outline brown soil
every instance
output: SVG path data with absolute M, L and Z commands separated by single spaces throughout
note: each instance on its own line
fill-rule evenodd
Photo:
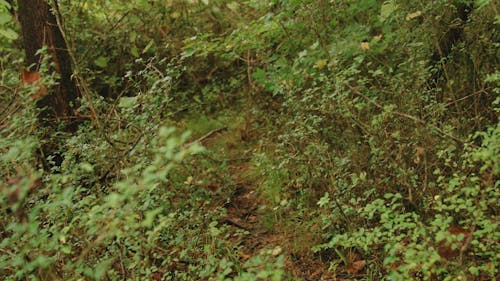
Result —
M 285 233 L 277 226 L 270 229 L 264 225 L 261 206 L 264 203 L 260 196 L 257 181 L 246 176 L 249 169 L 253 169 L 250 157 L 236 157 L 242 150 L 237 151 L 241 144 L 234 144 L 235 138 L 227 135 L 236 133 L 229 130 L 211 137 L 205 142 L 205 146 L 209 148 L 222 140 L 224 144 L 227 154 L 238 160 L 229 162 L 230 166 L 229 170 L 235 187 L 229 199 L 225 201 L 224 205 L 228 214 L 219 222 L 229 225 L 235 234 L 230 237 L 237 237 L 234 242 L 240 247 L 240 257 L 243 262 L 256 255 L 265 249 L 273 250 L 273 255 L 285 255 L 285 270 L 292 280 L 318 281 L 323 280 L 350 280 L 348 279 L 336 278 L 332 272 L 328 271 L 329 263 L 322 261 L 320 255 L 312 255 L 310 251 L 295 251 L 293 235 Z M 237 137 L 238 141 L 243 142 L 242 138 Z M 242 231 L 246 234 L 241 235 Z

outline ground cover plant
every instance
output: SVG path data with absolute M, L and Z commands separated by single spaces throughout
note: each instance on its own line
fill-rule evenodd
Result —
M 399 1 L 356 0 L 288 0 L 136 0 L 130 1 L 0 0 L 0 280 L 499 280 L 499 208 L 500 143 L 499 2 L 495 0 Z

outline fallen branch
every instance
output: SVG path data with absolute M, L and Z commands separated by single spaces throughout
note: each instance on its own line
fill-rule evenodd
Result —
M 213 161 L 218 162 L 229 162 L 244 161 L 248 161 L 252 159 L 254 157 L 252 156 L 246 156 L 231 158 L 216 158 L 207 153 L 201 153 L 200 155 L 208 158 Z
M 223 131 L 227 130 L 227 127 L 223 127 L 221 128 L 215 129 L 211 131 L 199 138 L 195 140 L 185 144 L 184 147 L 188 147 L 191 146 L 196 143 L 200 143 L 209 138 L 213 135 Z
M 241 229 L 248 231 L 251 231 L 252 229 L 252 227 L 248 226 L 243 223 L 239 222 L 232 218 L 227 217 L 223 218 L 218 222 L 234 226 Z

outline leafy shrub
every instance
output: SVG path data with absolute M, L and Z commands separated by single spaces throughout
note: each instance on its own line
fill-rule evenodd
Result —
M 498 278 L 498 215 L 497 211 L 499 167 L 498 84 L 498 17 L 494 1 L 324 1 L 228 1 L 224 0 L 206 1 L 58 1 L 70 43 L 84 94 L 77 116 L 85 118 L 75 134 L 63 133 L 58 127 L 40 128 L 32 87 L 20 86 L 18 69 L 22 63 L 15 21 L 8 11 L 10 5 L 0 0 L 0 82 L 2 119 L 0 125 L 1 208 L 0 233 L 0 273 L 7 280 L 281 280 L 290 277 L 286 268 L 302 255 L 330 263 L 330 274 L 377 280 L 482 280 Z M 240 256 L 238 241 L 248 234 L 221 223 L 227 212 L 220 202 L 229 202 L 235 187 L 232 163 L 211 158 L 220 151 L 206 151 L 190 142 L 190 130 L 197 136 L 228 123 L 233 130 L 243 122 L 254 138 L 221 138 L 221 153 L 255 153 L 248 165 L 256 166 L 250 176 L 262 205 L 257 212 L 266 230 L 307 244 L 289 248 L 290 257 L 264 250 L 247 259 Z M 64 160 L 61 165 L 50 165 L 53 156 L 40 153 L 49 144 Z M 56 83 L 45 62 L 40 71 L 47 86 Z M 242 152 L 236 143 L 241 140 L 253 145 Z M 187 129 L 185 133 L 172 129 L 177 125 Z

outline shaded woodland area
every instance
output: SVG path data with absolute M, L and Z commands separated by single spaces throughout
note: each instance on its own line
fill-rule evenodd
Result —
M 499 0 L 387 0 L 129 0 L 0 0 L 0 280 L 272 280 L 342 280 L 500 280 L 499 266 L 500 86 Z

